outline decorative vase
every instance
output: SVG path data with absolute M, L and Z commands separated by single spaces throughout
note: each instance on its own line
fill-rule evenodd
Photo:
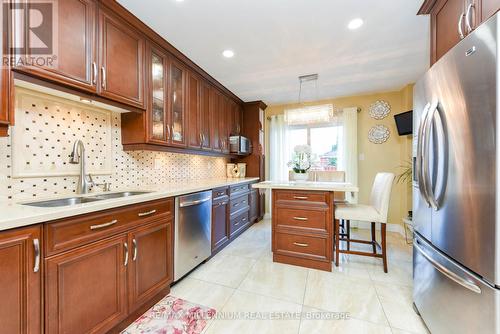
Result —
M 306 171 L 306 173 L 294 173 L 294 180 L 297 181 L 307 181 L 309 177 L 309 175 Z

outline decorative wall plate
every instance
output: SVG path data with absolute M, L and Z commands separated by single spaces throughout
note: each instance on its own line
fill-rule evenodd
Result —
M 368 139 L 373 143 L 377 144 L 381 144 L 387 141 L 390 135 L 390 131 L 386 126 L 382 125 L 374 125 L 369 131 L 368 135 Z
M 390 113 L 391 109 L 390 105 L 387 101 L 379 100 L 375 102 L 369 107 L 369 113 L 371 117 L 377 120 L 380 120 L 384 118 Z

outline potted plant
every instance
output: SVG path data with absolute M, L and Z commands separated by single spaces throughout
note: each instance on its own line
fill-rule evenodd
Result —
M 400 174 L 397 176 L 396 181 L 398 183 L 404 184 L 411 185 L 411 184 L 413 180 L 413 171 L 412 164 L 410 161 L 406 161 L 404 165 L 399 166 L 402 170 Z M 408 218 L 410 218 L 411 220 L 412 215 L 412 211 L 408 211 Z
M 294 173 L 294 180 L 299 181 L 307 181 L 309 176 L 308 171 L 311 167 L 311 149 L 309 145 L 299 145 L 294 148 L 294 155 L 292 160 L 288 164 L 289 167 L 291 167 Z

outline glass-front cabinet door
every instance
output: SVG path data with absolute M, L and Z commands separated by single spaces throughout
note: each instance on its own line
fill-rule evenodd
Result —
M 186 74 L 184 68 L 175 62 L 170 62 L 170 78 L 169 82 L 170 88 L 170 92 L 169 96 L 171 103 L 170 107 L 171 109 L 169 122 L 170 132 L 170 143 L 175 146 L 186 146 L 185 129 L 185 76 Z
M 150 63 L 151 77 L 150 88 L 151 88 L 150 123 L 150 140 L 155 142 L 157 141 L 167 143 L 168 139 L 167 126 L 167 108 L 166 110 L 167 102 L 166 71 L 166 58 L 158 52 L 151 50 L 151 65 Z

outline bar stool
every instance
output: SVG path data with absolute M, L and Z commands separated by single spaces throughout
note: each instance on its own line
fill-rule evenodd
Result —
M 335 252 L 335 265 L 339 266 L 339 253 L 382 258 L 383 262 L 384 272 L 387 273 L 386 226 L 392 186 L 395 175 L 392 173 L 378 173 L 375 178 L 372 189 L 369 205 L 357 204 L 338 204 L 335 209 L 335 226 L 334 230 Z M 349 223 L 351 220 L 371 222 L 371 240 L 365 240 L 353 239 L 340 232 L 340 227 L 339 220 L 344 220 Z M 340 250 L 340 241 L 368 244 L 372 245 L 372 252 L 352 251 L 350 249 L 344 250 Z M 381 223 L 381 245 L 376 241 L 375 232 L 376 223 Z M 381 249 L 381 253 L 377 253 L 377 248 Z

